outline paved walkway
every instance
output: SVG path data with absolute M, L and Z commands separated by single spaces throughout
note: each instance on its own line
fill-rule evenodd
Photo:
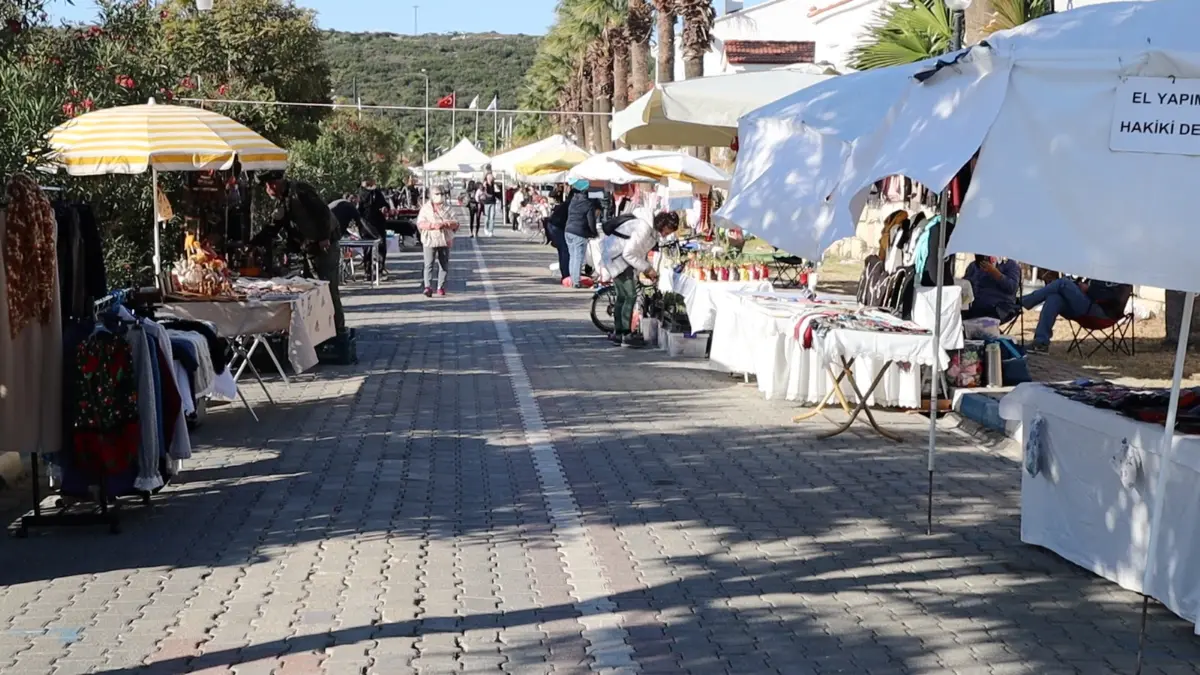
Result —
M 943 435 L 935 535 L 924 536 L 924 418 L 883 416 L 911 441 L 899 446 L 857 431 L 826 443 L 811 439 L 816 426 L 791 426 L 791 406 L 763 402 L 752 386 L 650 353 L 611 348 L 589 325 L 586 294 L 559 289 L 545 273 L 549 252 L 510 237 L 457 243 L 449 298 L 428 300 L 417 293 L 418 255 L 407 253 L 394 262 L 395 284 L 348 292 L 349 316 L 361 335 L 359 367 L 324 367 L 288 386 L 272 385 L 281 402 L 256 425 L 237 407 L 220 408 L 193 437 L 197 452 L 184 481 L 165 492 L 152 512 L 130 512 L 122 535 L 61 530 L 0 543 L 0 673 L 281 673 L 737 673 L 1128 673 L 1137 645 L 1140 599 L 1018 540 L 1018 467 L 1014 459 L 950 431 Z M 1152 609 L 1147 672 L 1197 673 L 1200 645 L 1188 626 L 1158 607 Z

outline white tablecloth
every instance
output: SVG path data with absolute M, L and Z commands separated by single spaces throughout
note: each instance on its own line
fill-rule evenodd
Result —
M 1041 472 L 1033 477 L 1022 467 L 1021 510 L 1021 541 L 1044 547 L 1128 590 L 1150 595 L 1193 624 L 1200 620 L 1200 436 L 1175 436 L 1174 457 L 1165 486 L 1160 539 L 1153 588 L 1145 585 L 1150 539 L 1164 428 L 1070 400 L 1041 385 L 1023 383 L 1001 401 L 1000 412 L 1004 419 L 1021 422 L 1022 448 L 1026 447 L 1032 420 L 1038 412 L 1045 418 Z M 1125 488 L 1113 460 L 1125 442 L 1142 453 L 1143 467 L 1132 488 Z
M 961 349 L 964 344 L 964 334 L 961 315 L 963 308 L 963 288 L 958 285 L 943 286 L 942 308 L 941 347 L 947 350 Z M 914 294 L 913 315 L 913 322 L 932 332 L 935 328 L 936 313 L 936 288 L 917 287 Z
M 316 281 L 317 287 L 289 299 L 277 300 L 248 300 L 240 302 L 200 301 L 175 301 L 162 305 L 161 315 L 190 320 L 212 322 L 219 335 L 227 338 L 281 332 L 289 333 L 289 361 L 295 374 L 302 373 L 318 363 L 315 347 L 335 336 L 333 309 L 328 283 Z
M 823 338 L 814 337 L 809 349 L 793 337 L 797 319 L 796 312 L 784 306 L 755 301 L 755 292 L 735 292 L 716 295 L 717 310 L 709 359 L 716 368 L 733 373 L 748 373 L 756 375 L 759 390 L 769 399 L 781 399 L 813 404 L 819 403 L 831 389 L 832 382 L 827 366 L 833 363 L 835 372 L 840 372 L 840 357 L 855 358 L 854 373 L 860 389 L 865 390 L 874 379 L 884 362 L 894 361 L 869 402 L 877 406 L 916 408 L 921 406 L 922 391 L 919 365 L 932 365 L 932 341 L 929 335 L 886 334 L 833 329 Z M 848 399 L 854 400 L 853 389 L 846 382 L 841 386 Z M 796 294 L 777 292 L 769 294 L 779 299 L 794 298 Z M 941 356 L 943 368 L 948 362 L 943 349 Z
M 692 332 L 709 331 L 713 330 L 717 315 L 717 299 L 720 295 L 744 291 L 759 292 L 770 292 L 773 288 L 771 282 L 766 280 L 743 282 L 719 282 L 699 281 L 685 274 L 676 273 L 669 269 L 661 271 L 657 288 L 664 293 L 675 293 L 684 297 Z

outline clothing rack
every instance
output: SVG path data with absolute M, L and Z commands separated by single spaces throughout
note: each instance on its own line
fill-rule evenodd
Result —
M 40 473 L 41 463 L 41 453 L 35 452 L 30 454 L 31 468 L 31 490 L 33 501 L 33 513 L 22 517 L 15 536 L 26 538 L 31 528 L 50 527 L 107 525 L 111 534 L 120 533 L 120 523 L 117 498 L 107 494 L 106 479 L 99 480 L 95 497 L 96 509 L 89 511 L 68 511 L 69 506 L 65 498 L 61 496 L 55 500 L 56 512 L 48 513 L 42 510 L 43 499 Z M 110 292 L 107 296 L 94 302 L 93 319 L 112 307 L 122 305 L 133 293 L 133 289 L 123 289 Z M 139 495 L 143 506 L 150 506 L 150 492 Z

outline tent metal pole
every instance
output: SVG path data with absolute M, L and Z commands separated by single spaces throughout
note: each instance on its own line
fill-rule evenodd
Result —
M 939 383 L 941 375 L 940 363 L 943 299 L 943 292 L 945 265 L 946 231 L 948 227 L 950 190 L 948 186 L 942 193 L 939 214 L 940 221 L 938 225 L 937 254 L 932 262 L 937 265 L 935 276 L 936 280 L 934 332 L 932 338 L 932 369 L 930 401 L 930 423 L 928 437 L 928 454 L 927 459 L 928 481 L 927 504 L 927 534 L 932 534 L 933 490 L 938 413 L 940 408 Z
M 157 169 L 151 166 L 152 184 L 152 199 L 153 207 L 152 211 L 153 215 L 153 240 L 154 246 L 153 263 L 155 274 L 155 282 L 157 287 L 161 282 L 161 241 L 159 217 L 157 198 Z
M 1159 466 L 1153 489 L 1154 508 L 1150 523 L 1150 538 L 1142 589 L 1144 598 L 1142 623 L 1139 644 L 1144 643 L 1146 630 L 1146 615 L 1148 611 L 1148 598 L 1153 592 L 1156 579 L 1156 567 L 1162 527 L 1166 480 L 1173 464 L 1175 427 L 1177 419 L 1181 383 L 1186 357 L 1194 303 L 1196 293 L 1188 291 L 1185 296 L 1179 336 L 1177 343 L 1168 410 L 1159 457 Z M 1141 673 L 1142 659 L 1142 650 L 1139 646 L 1137 672 Z

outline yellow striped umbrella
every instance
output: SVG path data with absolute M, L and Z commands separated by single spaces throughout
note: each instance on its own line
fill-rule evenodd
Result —
M 286 169 L 287 152 L 238 122 L 215 112 L 199 108 L 156 104 L 152 98 L 148 104 L 119 107 L 90 112 L 56 127 L 48 135 L 51 152 L 47 158 L 52 164 L 76 176 L 143 173 L 149 169 L 160 171 L 189 171 L 229 169 L 237 156 L 245 170 Z
M 529 177 L 537 177 L 562 172 L 572 168 L 587 159 L 590 154 L 577 147 L 556 147 L 544 151 L 516 164 L 513 168 L 516 173 Z

